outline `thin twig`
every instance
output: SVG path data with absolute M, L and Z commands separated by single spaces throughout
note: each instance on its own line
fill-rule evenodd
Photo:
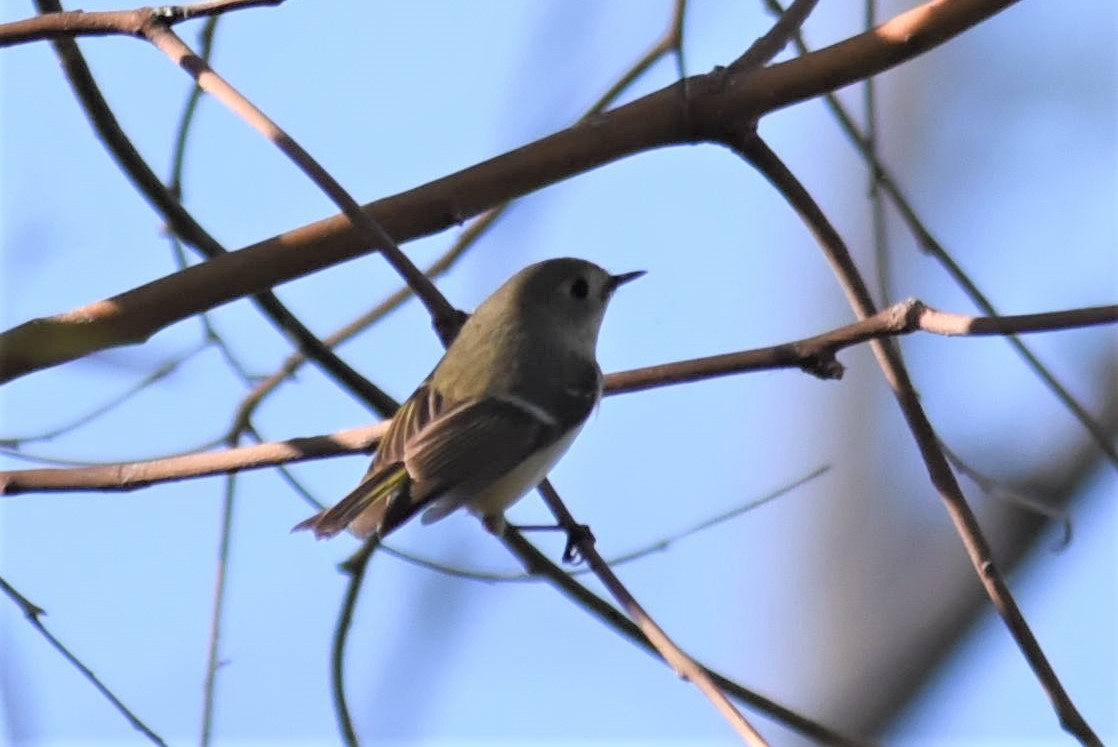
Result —
M 124 132 L 101 92 L 75 41 L 71 38 L 56 38 L 52 44 L 65 69 L 67 79 L 95 130 L 124 172 L 165 221 L 170 231 L 211 260 L 229 253 L 192 216 L 149 166 Z M 386 414 L 382 408 L 386 395 L 330 351 L 278 299 L 272 291 L 264 289 L 252 295 L 252 300 L 295 345 L 345 388 L 382 415 Z M 41 13 L 58 15 L 62 10 L 58 0 L 34 0 Z M 83 346 L 98 336 L 87 328 L 65 343 Z M 154 23 L 150 14 L 141 14 L 148 26 Z M 125 305 L 110 313 L 122 313 Z M 0 353 L 0 367 L 5 356 Z
M 200 741 L 201 747 L 208 747 L 212 740 L 217 675 L 222 663 L 220 657 L 220 643 L 226 596 L 226 584 L 229 563 L 237 474 L 230 474 L 225 479 L 220 528 L 216 575 L 214 585 L 204 683 Z
M 142 733 L 148 740 L 162 747 L 166 747 L 166 742 L 142 721 L 95 675 L 93 671 L 80 660 L 45 627 L 40 618 L 45 614 L 44 610 L 31 602 L 8 583 L 4 578 L 0 576 L 0 589 L 19 607 L 29 622 L 65 660 L 78 670 L 81 675 L 117 709 L 134 728 Z
M 341 565 L 341 570 L 349 576 L 345 595 L 336 625 L 331 654 L 331 681 L 338 724 L 347 747 L 359 747 L 359 743 L 346 700 L 344 684 L 344 672 L 345 648 L 359 593 L 370 560 L 379 544 L 374 536 L 366 541 L 357 552 Z
M 680 62 L 680 77 L 683 77 L 682 48 L 686 0 L 675 0 L 670 20 L 668 26 L 660 38 L 656 40 L 642 56 L 635 62 L 592 104 L 578 121 L 584 122 L 603 111 L 666 54 L 674 53 Z
M 898 182 L 875 154 L 872 133 L 863 133 L 836 95 L 829 92 L 824 95 L 824 101 L 835 117 L 841 128 L 871 168 L 875 185 L 887 194 L 923 252 L 934 258 L 986 316 L 1000 316 L 996 308 L 940 242 L 932 235 L 900 188 Z M 1118 467 L 1118 450 L 1106 436 L 1106 429 L 1090 415 L 1086 408 L 1022 340 L 1012 334 L 1006 341 L 1033 372 L 1085 429 L 1113 466 Z M 801 54 L 806 55 L 811 52 L 801 34 L 796 34 L 795 42 Z M 782 13 L 784 7 L 776 0 L 766 0 L 767 5 L 775 12 Z M 885 264 L 878 257 L 878 270 L 882 280 L 887 284 Z
M 794 0 L 786 10 L 781 11 L 776 22 L 766 34 L 759 38 L 738 58 L 726 68 L 730 71 L 748 70 L 758 68 L 768 63 L 797 35 L 816 5 L 818 0 Z
M 208 341 L 204 340 L 200 344 L 180 355 L 159 365 L 149 373 L 119 394 L 112 397 L 86 412 L 62 425 L 34 434 L 0 437 L 0 446 L 12 448 L 30 443 L 53 440 L 57 437 L 77 429 L 92 422 L 126 402 L 135 395 L 156 384 L 175 372 L 181 366 L 208 347 Z
M 892 340 L 873 339 L 870 346 L 895 397 L 927 468 L 932 483 L 944 503 L 985 590 L 1050 699 L 1063 727 L 1086 745 L 1102 745 L 1071 700 L 1025 620 L 994 561 L 988 544 L 939 445 L 939 440 L 928 419 Z M 808 192 L 779 158 L 753 131 L 741 133 L 728 145 L 736 150 L 774 186 L 800 216 L 819 243 L 854 311 L 859 318 L 866 319 L 877 313 L 873 300 L 844 242 Z
M 613 568 L 639 560 L 657 552 L 667 551 L 674 544 L 715 526 L 729 521 L 785 495 L 822 475 L 829 470 L 830 466 L 823 466 L 773 491 L 685 528 L 621 554 L 606 559 L 606 563 Z M 438 562 L 382 543 L 378 550 L 413 565 L 451 577 L 487 583 L 534 582 L 541 580 L 539 576 L 525 572 L 491 572 L 467 569 Z M 581 567 L 564 569 L 570 576 L 577 577 L 591 573 L 590 569 Z
M 997 480 L 982 473 L 970 465 L 941 441 L 941 447 L 948 460 L 955 470 L 969 479 L 988 497 L 1031 512 L 1060 524 L 1062 531 L 1060 538 L 1054 543 L 1053 550 L 1061 551 L 1071 542 L 1073 535 L 1073 525 L 1066 508 L 1056 508 L 1052 501 L 1029 495 L 1010 489 Z
M 872 242 L 879 299 L 882 304 L 889 304 L 893 298 L 890 286 L 891 265 L 888 243 L 887 218 L 877 165 L 880 161 L 878 154 L 878 114 L 876 78 L 871 76 L 866 78 L 861 87 L 866 143 L 865 161 L 868 168 L 868 198 L 870 205 Z M 877 25 L 877 0 L 864 0 L 864 28 L 868 30 Z M 803 39 L 802 33 L 798 30 L 793 36 L 797 39 Z
M 506 527 L 499 538 L 521 562 L 528 573 L 542 577 L 565 594 L 568 598 L 652 655 L 664 661 L 663 656 L 649 640 L 640 628 L 612 605 L 592 592 L 552 562 L 512 527 Z M 714 671 L 706 669 L 707 674 L 717 686 L 740 701 L 753 707 L 795 731 L 822 744 L 846 747 L 870 747 L 871 743 L 857 740 L 837 732 L 745 687 Z
M 776 346 L 668 363 L 609 374 L 605 378 L 605 394 L 615 395 L 759 370 L 798 368 L 822 378 L 840 378 L 844 369 L 835 357 L 838 351 L 857 344 L 922 330 L 934 334 L 983 336 L 1071 329 L 1118 322 L 1118 305 L 1042 313 L 988 318 L 937 311 L 912 298 L 894 305 L 866 319 L 823 334 Z M 0 471 L 0 495 L 81 490 L 130 491 L 157 483 L 267 467 L 316 458 L 339 456 L 372 450 L 388 424 L 385 420 L 376 424 L 329 434 L 204 453 L 195 453 L 160 459 L 86 467 Z
M 144 27 L 143 32 L 147 39 L 194 78 L 198 86 L 214 97 L 275 145 L 337 205 L 351 222 L 382 254 L 413 290 L 428 310 L 436 330 L 444 341 L 451 339 L 462 321 L 461 312 L 451 306 L 430 280 L 407 257 L 392 238 L 302 146 L 216 72 L 168 27 L 152 23 Z
M 729 700 L 723 690 L 713 681 L 708 672 L 674 643 L 623 584 L 597 551 L 593 535 L 575 521 L 549 480 L 545 479 L 537 488 L 560 525 L 566 529 L 571 540 L 577 546 L 578 556 L 587 563 L 595 575 L 609 591 L 661 656 L 680 676 L 695 685 L 730 725 L 742 741 L 754 747 L 767 747 L 768 743 Z

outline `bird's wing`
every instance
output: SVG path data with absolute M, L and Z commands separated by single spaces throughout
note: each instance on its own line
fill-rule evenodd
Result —
M 408 475 L 402 463 L 395 463 L 378 470 L 367 473 L 359 485 L 334 505 L 297 524 L 291 531 L 312 530 L 318 539 L 333 537 L 344 530 L 359 518 L 364 522 L 365 513 L 376 514 L 374 528 L 382 522 L 386 514 L 397 501 L 397 496 L 408 491 Z M 358 529 L 355 525 L 354 532 L 363 538 L 373 531 Z
M 333 537 L 355 522 L 353 532 L 363 538 L 376 531 L 386 534 L 385 525 L 397 526 L 413 514 L 415 510 L 407 511 L 408 500 L 399 497 L 409 492 L 410 480 L 403 463 L 406 443 L 434 420 L 453 411 L 454 407 L 445 408 L 443 398 L 431 387 L 429 379 L 423 382 L 394 415 L 367 472 L 357 486 L 333 506 L 322 511 L 295 526 L 292 531 L 312 529 L 318 539 Z
M 449 490 L 463 499 L 512 470 L 537 450 L 545 448 L 566 433 L 570 424 L 557 421 L 550 413 L 514 397 L 449 403 L 425 382 L 396 414 L 378 449 L 377 455 L 362 482 L 338 503 L 297 525 L 294 530 L 312 529 L 318 538 L 331 537 L 350 527 L 357 536 L 386 535 Z M 462 501 L 446 506 L 447 514 Z
M 447 491 L 460 489 L 467 494 L 490 483 L 509 472 L 532 454 L 558 440 L 568 429 L 548 412 L 514 397 L 485 399 L 468 403 L 433 421 L 405 445 L 404 462 L 418 493 L 432 498 Z
M 375 472 L 383 465 L 387 465 L 403 461 L 407 443 L 434 421 L 451 413 L 462 405 L 446 401 L 431 385 L 429 376 L 419 386 L 394 415 L 385 434 L 378 447 L 377 452 L 369 468 L 369 475 Z

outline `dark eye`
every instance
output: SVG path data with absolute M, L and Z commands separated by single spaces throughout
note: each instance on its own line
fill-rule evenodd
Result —
M 579 299 L 584 299 L 588 296 L 589 290 L 589 286 L 587 281 L 584 277 L 579 277 L 571 284 L 570 291 L 572 297 Z

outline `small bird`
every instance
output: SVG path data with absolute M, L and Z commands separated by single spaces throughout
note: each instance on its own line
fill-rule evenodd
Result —
M 493 529 L 503 526 L 503 511 L 542 481 L 571 444 L 601 397 L 603 378 L 595 356 L 597 340 L 607 305 L 616 288 L 643 275 L 643 271 L 612 275 L 589 261 L 566 258 L 543 261 L 521 270 L 485 300 L 467 320 L 437 366 L 394 415 L 363 481 L 337 504 L 298 524 L 292 531 L 310 529 L 319 538 L 333 537 L 348 527 L 355 536 L 383 538 L 423 509 L 422 524 L 436 522 L 463 506 Z

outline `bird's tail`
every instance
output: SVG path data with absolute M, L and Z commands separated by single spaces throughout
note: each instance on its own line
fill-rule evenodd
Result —
M 336 504 L 297 524 L 291 531 L 312 530 L 317 539 L 333 537 L 351 525 L 355 534 L 363 538 L 375 533 L 382 536 L 395 527 L 384 527 L 385 519 L 402 491 L 408 487 L 409 477 L 403 463 L 395 463 L 369 473 L 359 485 Z

